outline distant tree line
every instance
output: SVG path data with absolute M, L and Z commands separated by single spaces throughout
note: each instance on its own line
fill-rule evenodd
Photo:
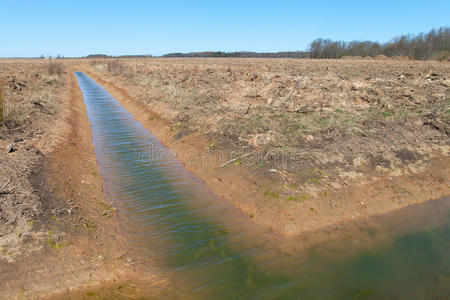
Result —
M 333 41 L 329 39 L 317 39 L 310 44 L 309 54 L 311 58 L 340 58 L 344 56 L 369 56 L 374 57 L 378 55 L 385 55 L 389 57 L 396 56 L 405 56 L 420 60 L 435 59 L 443 59 L 450 58 L 450 27 L 440 27 L 442 28 L 432 30 L 428 33 L 420 33 L 416 35 L 405 35 L 397 36 L 387 43 L 381 44 L 377 42 L 367 41 L 353 41 L 349 42 L 339 41 Z
M 380 55 L 384 55 L 388 57 L 401 56 L 421 60 L 433 59 L 434 60 L 450 60 L 450 27 L 442 27 L 437 29 L 433 29 L 427 33 L 420 33 L 416 35 L 402 35 L 394 38 L 388 42 L 384 43 L 369 41 L 335 41 L 328 39 L 316 39 L 310 45 L 308 51 L 262 52 L 249 52 L 245 51 L 233 52 L 211 51 L 183 53 L 171 53 L 163 55 L 161 57 L 200 58 L 226 57 L 245 58 L 255 57 L 264 58 L 305 58 L 332 59 L 341 58 L 346 56 L 375 57 Z M 134 55 L 110 56 L 103 54 L 94 54 L 86 56 L 88 58 L 138 58 L 153 57 L 150 55 Z
M 128 55 L 114 56 L 103 54 L 91 54 L 84 57 L 87 58 L 146 58 L 151 57 L 153 56 L 149 54 L 145 55 Z
M 85 56 L 85 58 L 109 58 L 110 56 L 103 54 L 92 54 Z
M 162 57 L 183 57 L 187 58 L 204 57 L 202 58 L 209 57 L 223 57 L 246 58 L 255 57 L 266 58 L 308 58 L 308 52 L 300 51 L 273 52 L 267 52 L 263 53 L 242 51 L 240 52 L 222 52 L 218 51 L 214 52 L 210 51 L 211 52 L 202 52 L 180 53 L 171 53 L 163 55 Z
M 416 35 L 402 35 L 394 38 L 390 41 L 386 43 L 382 43 L 370 41 L 353 41 L 349 42 L 341 41 L 333 41 L 329 39 L 316 39 L 310 44 L 309 51 L 276 52 L 272 53 L 242 52 L 202 52 L 180 53 L 170 53 L 162 56 L 165 57 L 240 57 L 244 58 L 248 57 L 275 58 L 322 58 L 324 59 L 341 58 L 345 56 L 359 56 L 364 57 L 368 56 L 375 57 L 379 55 L 384 55 L 389 57 L 398 56 L 403 56 L 421 60 L 434 59 L 439 60 L 450 59 L 450 27 L 440 27 L 442 28 L 432 30 L 428 33 L 420 33 Z

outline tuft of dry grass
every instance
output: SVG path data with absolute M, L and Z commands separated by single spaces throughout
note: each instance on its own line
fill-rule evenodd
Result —
M 1 86 L 0 87 L 0 123 L 8 126 L 9 127 L 16 127 L 22 125 L 26 118 L 23 109 L 23 103 L 14 95 L 8 90 Z
M 60 76 L 64 74 L 64 64 L 59 62 L 49 62 L 48 66 L 47 67 L 48 75 L 52 76 L 55 75 Z
M 26 117 L 22 101 L 18 101 L 17 99 L 13 99 L 15 100 L 5 98 L 3 102 L 2 103 L 2 122 L 6 124 L 7 126 L 12 128 L 20 126 L 26 121 Z M 10 101 L 5 101 L 5 100 L 9 100 Z
M 124 64 L 117 59 L 114 60 L 107 63 L 107 70 L 112 73 L 116 74 L 120 74 L 124 73 L 126 68 Z
M 3 89 L 0 85 L 0 123 L 3 123 Z

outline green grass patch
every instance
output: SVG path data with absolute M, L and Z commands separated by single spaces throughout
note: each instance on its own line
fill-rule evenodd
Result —
M 271 190 L 268 190 L 264 191 L 264 197 L 269 198 L 275 199 L 279 199 L 280 198 L 280 194 L 276 191 Z
M 300 187 L 295 183 L 290 183 L 288 184 L 283 184 L 283 186 L 282 187 L 286 189 L 292 189 L 296 190 Z
M 54 234 L 54 233 L 51 229 L 48 233 L 47 241 L 47 245 L 48 245 L 50 249 L 55 250 L 62 249 L 63 247 L 68 245 L 68 243 L 59 242 L 57 241 L 53 238 Z
M 391 117 L 395 115 L 395 112 L 392 110 L 385 110 L 380 113 L 385 117 Z
M 62 249 L 62 248 L 67 245 L 65 244 L 64 243 L 55 241 L 50 235 L 47 239 L 47 245 L 48 245 L 50 249 L 55 250 Z
M 150 121 L 154 121 L 159 119 L 161 117 L 157 116 L 152 116 L 147 119 Z
M 324 191 L 320 193 L 320 196 L 325 197 L 330 195 L 330 192 L 328 191 Z
M 286 200 L 289 201 L 299 202 L 299 200 L 300 202 L 299 197 L 295 196 L 291 196 L 293 195 L 286 197 Z

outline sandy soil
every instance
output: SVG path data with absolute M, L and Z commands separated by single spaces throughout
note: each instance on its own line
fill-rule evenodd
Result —
M 6 105 L 17 108 L 19 115 L 3 114 L 8 117 L 2 128 L 0 139 L 0 159 L 2 167 L 0 171 L 2 189 L 0 198 L 0 299 L 38 298 L 42 296 L 83 286 L 95 285 L 104 282 L 120 282 L 142 274 L 129 256 L 127 247 L 120 237 L 114 210 L 104 195 L 91 140 L 91 133 L 81 94 L 71 70 L 57 76 L 48 76 L 47 64 L 37 61 L 1 61 L 0 66 L 0 78 L 3 84 Z M 13 145 L 12 151 L 5 150 L 8 145 Z
M 353 230 L 352 221 L 363 222 L 373 216 L 450 195 L 449 120 L 449 63 L 403 61 L 332 61 L 248 59 L 126 59 L 116 62 L 109 60 L 63 60 L 64 73 L 49 75 L 47 62 L 40 60 L 0 60 L 0 81 L 5 101 L 0 138 L 0 298 L 34 298 L 47 296 L 52 299 L 86 297 L 125 286 L 135 286 L 136 278 L 145 278 L 145 286 L 166 284 L 135 262 L 120 235 L 115 210 L 104 196 L 91 141 L 91 134 L 82 98 L 71 71 L 82 70 L 111 92 L 139 121 L 180 157 L 186 168 L 202 179 L 214 193 L 240 210 L 254 222 L 273 232 L 275 236 L 292 236 L 308 242 L 316 231 L 322 240 L 341 230 Z M 161 288 L 150 290 L 160 296 Z M 93 288 L 76 290 L 88 286 Z
M 82 69 L 108 89 L 147 128 L 156 134 L 184 162 L 186 167 L 205 182 L 216 194 L 245 212 L 253 221 L 286 235 L 299 235 L 342 222 L 366 217 L 449 195 L 450 170 L 449 145 L 450 65 L 446 63 L 409 61 L 225 59 L 132 59 L 116 61 L 92 61 Z

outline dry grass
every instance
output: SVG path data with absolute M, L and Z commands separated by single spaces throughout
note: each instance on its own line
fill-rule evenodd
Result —
M 101 58 L 97 59 L 90 59 L 89 62 L 90 65 L 93 66 L 99 65 L 106 64 L 105 58 Z
M 27 118 L 25 112 L 24 106 L 22 101 L 17 101 L 14 96 L 11 98 L 11 94 L 7 94 L 7 101 L 4 101 L 3 106 L 3 122 L 10 128 L 21 126 L 25 122 Z
M 3 88 L 4 87 L 0 86 L 0 123 L 3 123 Z
M 7 125 L 9 127 L 15 127 L 19 126 L 24 122 L 25 118 L 21 101 L 17 101 L 16 95 L 8 89 L 0 86 L 0 123 Z
M 64 72 L 65 68 L 63 63 L 59 62 L 54 62 L 52 61 L 48 63 L 47 70 L 49 76 L 55 76 L 53 75 L 60 76 L 64 74 Z
M 0 62 L 0 79 L 3 84 L 3 88 L 1 100 L 2 121 L 8 128 L 12 128 L 20 126 L 26 123 L 35 123 L 37 118 L 54 115 L 58 106 L 59 96 L 60 89 L 64 83 L 63 75 L 65 67 L 63 63 L 45 62 L 30 61 L 20 62 Z
M 125 66 L 119 59 L 115 59 L 115 60 L 107 62 L 107 68 L 108 72 L 110 72 L 114 74 L 123 74 L 125 71 Z
M 236 153 L 261 152 L 263 160 L 248 156 L 241 162 L 251 168 L 262 170 L 273 169 L 284 170 L 297 177 L 296 182 L 300 185 L 310 177 L 305 170 L 324 169 L 328 177 L 340 178 L 342 174 L 368 173 L 375 170 L 377 165 L 387 166 L 393 169 L 422 163 L 421 159 L 428 159 L 431 148 L 447 146 L 450 129 L 449 117 L 450 65 L 437 62 L 358 60 L 235 59 L 119 59 L 107 66 L 96 65 L 96 69 L 119 76 L 121 81 L 142 91 L 140 101 L 147 104 L 155 111 L 171 121 L 174 137 L 181 138 L 194 132 L 200 132 L 220 149 Z M 405 149 L 411 149 L 411 158 L 405 158 L 398 154 Z M 284 156 L 282 163 L 276 158 Z

